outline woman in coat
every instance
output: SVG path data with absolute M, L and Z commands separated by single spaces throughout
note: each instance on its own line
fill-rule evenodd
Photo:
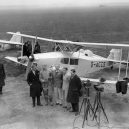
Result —
M 72 107 L 72 112 L 78 112 L 79 110 L 79 97 L 80 91 L 82 86 L 80 78 L 76 75 L 76 73 L 75 69 L 72 69 L 71 72 L 71 76 L 69 84 L 69 88 L 68 92 L 67 101 L 71 103 Z

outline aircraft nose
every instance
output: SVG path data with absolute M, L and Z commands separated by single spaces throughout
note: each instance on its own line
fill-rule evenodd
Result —
M 32 56 L 29 56 L 29 61 L 32 62 L 35 60 L 34 57 L 34 55 L 30 55 Z

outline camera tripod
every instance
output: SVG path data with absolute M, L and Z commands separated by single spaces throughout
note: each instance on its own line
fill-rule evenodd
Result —
M 108 118 L 106 114 L 103 106 L 101 102 L 101 92 L 103 91 L 98 91 L 97 89 L 97 91 L 94 103 L 94 109 L 93 107 L 94 111 L 93 121 L 95 117 L 96 119 L 97 114 L 96 116 L 97 110 L 99 114 L 98 117 L 98 124 L 100 128 L 100 115 L 101 109 L 103 113 L 108 123 L 109 123 Z
M 88 120 L 88 115 L 90 115 L 91 111 L 93 115 L 96 120 L 97 124 L 98 123 L 96 117 L 94 110 L 90 102 L 89 88 L 90 87 L 85 87 L 86 91 L 86 94 L 84 95 L 82 103 L 80 108 L 79 115 L 81 112 L 83 104 L 84 106 L 84 115 L 82 127 L 83 129 L 84 127 L 85 120 Z

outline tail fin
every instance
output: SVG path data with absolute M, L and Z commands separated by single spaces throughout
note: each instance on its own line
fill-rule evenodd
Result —
M 14 34 L 11 38 L 10 41 L 19 42 L 21 42 L 21 36 L 17 35 Z M 20 32 L 15 32 L 18 34 L 20 34 Z
M 119 49 L 111 49 L 109 56 L 107 57 L 108 59 L 117 60 L 119 61 L 121 57 L 121 50 Z

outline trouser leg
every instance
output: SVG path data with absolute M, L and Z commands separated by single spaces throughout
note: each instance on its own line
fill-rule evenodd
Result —
M 40 100 L 40 96 L 37 96 L 37 105 L 40 105 L 41 104 Z
M 63 97 L 63 106 L 65 107 L 66 106 L 65 103 L 65 90 L 63 90 L 62 99 Z
M 65 105 L 68 106 L 67 97 L 68 91 L 69 90 L 65 89 Z
M 34 107 L 35 105 L 35 97 L 32 97 L 32 101 Z
M 55 103 L 59 103 L 58 100 L 58 94 L 57 87 L 54 87 L 54 99 Z
M 58 98 L 59 104 L 62 104 L 62 88 L 58 88 Z
M 71 103 L 73 111 L 78 112 L 79 110 L 79 103 Z
M 2 94 L 2 87 L 0 87 L 0 94 Z
M 54 89 L 52 87 L 51 99 L 51 105 L 55 104 L 54 103 Z
M 72 110 L 75 111 L 75 107 L 73 102 L 72 104 L 71 102 Z
M 74 106 L 75 108 L 75 112 L 78 112 L 79 110 L 79 103 L 75 103 Z

